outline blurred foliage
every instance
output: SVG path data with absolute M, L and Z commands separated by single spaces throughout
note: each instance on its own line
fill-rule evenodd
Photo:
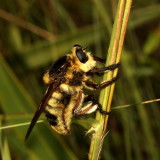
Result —
M 30 1 L 24 0 L 6 0 L 0 2 L 0 65 L 0 114 L 1 126 L 29 122 L 40 100 L 45 88 L 42 82 L 42 76 L 52 62 L 61 56 L 69 52 L 74 44 L 80 44 L 87 47 L 93 54 L 103 58 L 106 54 L 108 47 L 117 4 L 117 0 L 107 1 L 93 0 L 87 2 L 83 0 L 78 2 L 69 0 L 65 1 L 51 0 L 34 0 Z M 112 106 L 117 106 L 139 102 L 160 97 L 159 91 L 160 87 L 159 83 L 160 79 L 160 26 L 159 22 L 160 16 L 160 4 L 157 0 L 147 1 L 134 0 L 133 4 L 127 32 L 125 40 L 125 44 L 122 56 L 120 73 L 121 77 L 117 82 L 114 98 Z M 135 107 L 114 110 L 111 115 L 109 121 L 110 125 L 109 129 L 110 131 L 105 139 L 104 148 L 102 155 L 102 159 L 117 160 L 160 160 L 160 115 L 159 102 L 145 105 L 139 105 Z M 67 159 L 65 160 L 87 159 L 90 138 L 86 136 L 83 128 L 78 125 L 72 125 L 72 134 L 68 136 L 62 136 L 52 131 L 49 125 L 45 123 L 41 123 L 35 127 L 27 143 L 24 143 L 25 134 L 28 127 L 17 127 L 0 131 L 0 152 L 2 160 L 11 159 L 41 160 L 48 159 Z

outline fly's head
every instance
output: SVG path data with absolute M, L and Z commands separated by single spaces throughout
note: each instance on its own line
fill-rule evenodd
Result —
M 87 72 L 93 68 L 95 67 L 96 63 L 96 62 L 93 58 L 90 52 L 86 52 L 86 49 L 81 46 L 77 44 L 75 46 L 74 44 L 74 48 L 73 46 L 71 57 L 72 57 L 72 63 L 74 63 L 74 65 L 78 66 L 78 69 L 79 67 L 82 71 Z

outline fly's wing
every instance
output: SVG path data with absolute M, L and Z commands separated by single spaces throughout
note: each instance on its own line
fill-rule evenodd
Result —
M 34 115 L 34 116 L 31 122 L 25 137 L 25 141 L 27 140 L 32 130 L 40 116 L 44 109 L 48 100 L 51 96 L 52 94 L 60 84 L 61 83 L 61 79 L 58 79 L 53 85 L 53 83 L 49 85 L 44 95 L 38 108 Z
M 32 130 L 40 116 L 44 109 L 46 105 L 46 104 L 52 95 L 53 93 L 61 83 L 62 83 L 65 72 L 66 72 L 69 65 L 69 63 L 67 61 L 67 57 L 65 56 L 62 57 L 57 60 L 57 61 L 53 63 L 49 70 L 49 73 L 50 77 L 55 77 L 55 79 L 53 81 L 48 87 L 46 91 L 38 108 L 32 120 L 28 130 L 25 137 L 25 141 L 27 140 Z

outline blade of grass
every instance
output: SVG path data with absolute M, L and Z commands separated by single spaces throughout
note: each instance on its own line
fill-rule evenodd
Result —
M 24 126 L 28 125 L 26 126 L 30 125 L 30 122 L 26 122 L 24 123 L 14 124 L 0 127 L 0 130 L 8 129 L 22 126 Z M 41 123 L 45 121 L 42 120 L 38 120 L 37 123 Z
M 26 29 L 44 38 L 45 39 L 50 40 L 54 38 L 54 35 L 51 33 L 43 29 L 28 22 L 9 13 L 4 10 L 0 9 L 0 18 L 4 19 L 12 23 L 14 23 L 20 26 L 21 27 Z
M 3 149 L 1 155 L 2 153 L 2 160 L 11 160 L 11 157 L 8 143 L 6 136 L 5 138 L 4 136 L 3 141 Z
M 112 64 L 116 63 L 120 61 L 120 57 L 122 49 L 124 38 L 125 33 L 129 15 L 132 2 L 132 0 L 124 1 L 126 0 L 120 0 L 119 3 L 115 20 L 112 33 L 111 40 L 108 52 L 107 61 L 106 65 Z M 89 154 L 89 159 L 92 160 L 96 160 L 100 158 L 101 149 L 103 142 L 106 129 L 108 120 L 108 116 L 104 117 L 104 116 L 98 113 L 96 114 L 96 118 L 99 122 L 101 126 L 99 128 L 92 136 Z M 108 87 L 105 89 L 101 91 L 100 98 L 100 104 L 102 104 L 102 106 L 103 110 L 110 111 L 110 109 L 113 93 L 114 87 L 114 83 L 113 85 Z M 118 70 L 116 70 L 116 72 L 105 75 L 104 76 L 103 80 L 110 79 L 114 76 L 116 75 Z
M 160 16 L 160 5 L 158 4 L 154 4 L 143 8 L 137 9 L 134 11 L 132 13 L 130 17 L 130 22 L 129 20 L 128 27 L 129 29 L 133 29 L 137 27 L 141 26 L 147 23 L 150 23 L 152 20 L 157 18 L 157 20 Z
M 99 0 L 93 0 L 94 4 L 97 9 L 98 12 L 96 13 L 99 13 L 100 17 L 101 17 L 106 28 L 109 33 L 111 33 L 112 29 L 112 25 L 108 14 L 104 6 L 103 1 Z
M 76 29 L 77 28 L 76 25 L 66 9 L 64 5 L 63 7 L 63 5 L 60 1 L 56 0 L 56 1 L 57 2 L 51 1 L 51 4 L 52 2 L 54 6 L 56 2 L 56 4 L 56 8 L 59 13 L 60 17 L 61 17 L 60 22 L 63 22 L 65 26 L 69 28 L 71 32 L 74 32 Z M 67 22 L 66 20 L 67 18 Z
M 159 102 L 160 100 L 160 99 L 153 99 L 155 100 L 150 100 L 146 101 L 133 104 L 129 104 L 115 107 L 112 107 L 112 110 L 119 109 L 126 108 L 138 105 L 142 104 L 146 104 L 155 102 Z
M 11 158 L 9 148 L 7 139 L 5 135 L 1 133 L 3 132 L 0 130 L 0 155 L 2 160 L 11 160 Z M 2 121 L 0 119 L 0 127 L 2 125 Z

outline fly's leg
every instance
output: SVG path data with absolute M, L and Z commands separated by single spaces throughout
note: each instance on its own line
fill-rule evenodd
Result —
M 91 95 L 87 96 L 84 100 L 84 103 L 87 103 L 87 105 L 86 105 L 79 110 L 75 115 L 76 116 L 80 116 L 93 113 L 94 112 L 98 110 L 101 114 L 107 115 L 111 112 L 104 111 L 102 110 L 102 106 L 101 106 L 93 95 Z
M 114 77 L 108 81 L 103 82 L 99 84 L 96 83 L 90 80 L 87 80 L 85 83 L 86 87 L 90 89 L 96 89 L 105 87 L 110 85 L 116 81 L 119 77 L 120 76 L 115 76 L 117 77 Z M 95 74 L 101 75 L 105 73 L 105 71 L 110 71 L 115 69 L 119 67 L 120 65 L 120 63 L 116 63 L 118 64 L 114 64 L 103 68 L 95 68 L 91 70 L 88 72 L 87 71 L 87 75 L 90 75 L 91 76 Z
M 114 83 L 119 77 L 120 76 L 115 76 L 117 77 L 114 77 L 110 80 L 103 82 L 99 84 L 96 83 L 90 80 L 86 81 L 85 85 L 86 85 L 87 88 L 94 89 L 103 88 L 108 86 Z
M 93 56 L 93 59 L 98 62 L 102 63 L 106 63 L 106 60 L 103 59 L 99 57 L 95 56 Z
M 97 110 L 101 113 L 107 115 L 110 113 L 102 110 L 102 107 L 95 98 L 94 96 L 90 95 L 84 98 L 84 93 L 79 93 L 78 97 L 77 102 L 73 110 L 73 116 L 76 116 L 89 114 L 95 112 Z M 117 76 L 108 81 L 103 82 L 99 84 L 96 83 L 90 80 L 86 80 L 85 82 L 85 86 L 90 89 L 96 89 L 105 87 L 110 85 L 116 81 L 119 77 L 120 76 Z M 110 70 L 114 70 L 114 69 L 119 67 L 120 65 L 120 63 L 118 63 L 116 64 L 110 65 L 110 66 L 99 69 L 95 68 L 91 70 L 87 73 L 89 75 L 105 73 L 103 72 Z M 98 57 L 94 57 L 93 56 L 94 60 L 104 63 L 106 61 Z M 86 105 L 82 107 L 82 103 L 87 103 Z
M 120 65 L 120 63 L 116 63 L 118 64 L 113 64 L 109 66 L 102 68 L 95 68 L 87 72 L 87 75 L 93 76 L 95 74 L 99 76 L 101 76 L 105 73 L 109 71 L 111 71 L 119 67 Z M 98 57 L 97 56 L 97 58 L 98 58 Z M 102 58 L 102 60 L 103 60 L 103 59 Z
M 94 104 L 92 105 L 97 105 L 97 110 L 102 114 L 108 115 L 110 112 L 104 111 L 103 110 L 101 105 L 93 95 L 89 95 L 84 99 L 84 103 L 88 102 L 89 101 L 90 101 Z
M 81 91 L 80 91 L 77 97 L 77 101 L 73 109 L 73 113 L 71 114 L 76 115 L 78 113 L 81 108 L 82 104 L 84 100 L 84 93 Z
M 118 64 L 113 64 L 109 66 L 102 68 L 95 68 L 89 71 L 89 72 L 93 74 L 94 73 L 102 73 L 106 71 L 111 71 L 119 67 L 120 65 L 120 63 L 116 63 Z
M 118 74 L 117 76 L 112 78 L 112 79 L 101 83 L 97 85 L 97 90 L 99 88 L 103 88 L 112 84 L 119 78 Z

